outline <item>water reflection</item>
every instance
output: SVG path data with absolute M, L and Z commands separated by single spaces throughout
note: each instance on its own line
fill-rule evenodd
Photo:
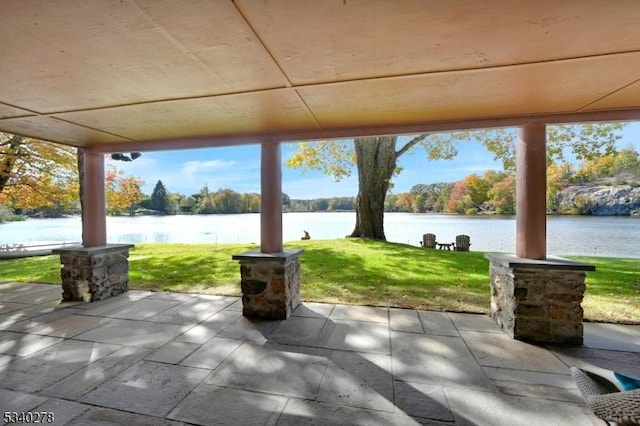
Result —
M 137 217 L 109 217 L 107 221 L 108 241 L 118 243 L 205 243 L 209 244 L 228 243 L 258 243 L 260 239 L 260 218 L 258 214 L 234 215 L 149 216 Z M 516 223 L 514 217 L 480 216 L 475 217 L 425 214 L 387 213 L 385 217 L 385 232 L 388 240 L 418 246 L 423 233 L 435 233 L 439 242 L 455 241 L 455 235 L 466 234 L 471 236 L 471 251 L 515 252 Z M 630 257 L 640 257 L 640 246 L 637 242 L 640 218 L 626 217 L 549 217 L 547 224 L 547 254 L 567 254 Z M 81 222 L 79 217 L 59 219 L 32 219 L 0 225 L 0 243 L 7 244 L 16 243 L 35 244 L 45 241 L 68 242 L 81 240 Z M 351 232 L 355 223 L 355 212 L 337 212 L 333 213 L 286 213 L 283 217 L 283 237 L 285 241 L 299 241 L 305 230 L 309 232 L 312 239 L 334 239 L 343 238 Z

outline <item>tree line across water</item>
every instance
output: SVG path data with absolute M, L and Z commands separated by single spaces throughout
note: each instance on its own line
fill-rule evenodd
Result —
M 457 182 L 442 182 L 427 184 L 416 184 L 407 192 L 396 194 L 390 191 L 385 198 L 385 212 L 444 213 L 473 214 L 483 213 L 515 214 L 516 173 L 489 170 L 481 175 L 472 174 Z M 550 213 L 561 214 L 580 214 L 579 206 L 561 206 L 558 200 L 560 192 L 571 185 L 592 185 L 600 182 L 609 185 L 623 185 L 640 186 L 640 155 L 635 149 L 629 148 L 581 164 L 577 168 L 569 163 L 551 163 L 547 169 L 547 208 Z M 260 195 L 256 193 L 239 193 L 227 188 L 211 192 L 206 184 L 197 194 L 187 195 L 169 193 L 160 180 L 150 196 L 142 195 L 136 207 L 140 211 L 179 214 L 251 213 L 260 211 Z M 320 212 L 343 211 L 352 211 L 356 209 L 356 197 L 335 197 L 304 200 L 291 198 L 283 193 L 283 211 L 299 212 L 316 211 Z M 122 214 L 122 210 L 110 213 Z
M 398 136 L 356 138 L 352 141 L 324 141 L 300 143 L 298 151 L 287 161 L 287 166 L 304 170 L 317 169 L 338 179 L 349 175 L 355 167 L 358 171 L 358 198 L 338 197 L 309 200 L 296 200 L 283 196 L 284 211 L 333 211 L 356 210 L 356 226 L 352 235 L 384 239 L 381 211 L 440 212 L 470 214 L 484 212 L 513 213 L 515 201 L 515 129 L 494 129 L 474 132 L 456 132 L 448 134 L 422 134 L 402 142 Z M 12 218 L 15 214 L 50 217 L 80 213 L 79 189 L 82 151 L 71 147 L 0 132 L 0 221 Z M 581 209 L 558 202 L 560 193 L 566 186 L 604 181 L 606 185 L 625 183 L 638 187 L 638 153 L 633 148 L 618 151 L 614 146 L 621 137 L 623 123 L 547 126 L 548 186 L 548 210 L 557 213 L 586 213 Z M 198 193 L 187 195 L 170 193 L 159 179 L 151 195 L 142 193 L 143 181 L 133 176 L 126 176 L 112 164 L 106 172 L 106 201 L 109 214 L 115 215 L 191 213 L 196 214 L 257 212 L 260 207 L 260 195 L 255 193 L 241 194 L 227 187 L 212 191 L 205 185 Z M 402 170 L 396 160 L 405 153 L 418 148 L 424 149 L 429 159 L 452 159 L 457 153 L 457 145 L 465 140 L 478 140 L 503 163 L 504 171 L 488 171 L 481 175 L 470 175 L 458 182 L 446 183 L 415 184 L 408 193 L 394 193 L 391 182 L 393 177 Z M 563 153 L 569 149 L 583 162 L 577 169 L 565 160 Z
M 482 213 L 515 214 L 516 180 L 515 173 L 489 170 L 482 175 L 472 174 L 457 182 L 442 182 L 414 185 L 409 192 L 397 193 L 389 192 L 385 198 L 385 211 L 392 212 L 477 214 Z M 550 164 L 547 168 L 547 211 L 553 214 L 582 214 L 581 205 L 568 205 L 559 203 L 561 191 L 573 185 L 592 185 L 601 184 L 605 186 L 627 185 L 640 188 L 640 154 L 632 147 L 613 154 L 603 156 L 583 163 L 577 167 L 567 162 Z M 330 211 L 355 209 L 355 198 L 331 198 L 312 200 L 291 200 L 292 211 Z
M 482 175 L 472 174 L 455 183 L 447 183 L 419 184 L 412 187 L 410 192 L 386 196 L 385 203 L 385 211 L 420 212 L 437 212 L 467 214 L 490 212 L 498 214 L 515 214 L 516 178 L 515 173 L 500 172 L 489 170 Z M 610 155 L 606 155 L 590 161 L 584 162 L 576 168 L 569 163 L 551 163 L 547 168 L 547 212 L 554 214 L 583 214 L 579 205 L 564 205 L 559 202 L 561 191 L 573 185 L 582 185 L 587 186 L 601 184 L 606 186 L 627 185 L 634 187 L 640 186 L 640 154 L 631 147 Z
M 240 193 L 228 188 L 212 191 L 205 184 L 198 193 L 187 195 L 169 192 L 161 180 L 157 182 L 151 194 L 143 194 L 141 188 L 145 182 L 132 176 L 126 176 L 112 165 L 106 173 L 106 197 L 108 213 L 112 215 L 168 214 L 218 214 L 255 213 L 260 211 L 260 193 Z M 515 174 L 490 169 L 481 175 L 472 174 L 457 182 L 443 182 L 414 185 L 409 192 L 397 193 L 389 192 L 385 199 L 385 212 L 444 213 L 473 214 L 483 213 L 515 214 Z M 614 154 L 603 156 L 575 167 L 568 163 L 550 164 L 547 170 L 547 206 L 550 213 L 565 214 L 580 214 L 579 209 L 561 206 L 557 201 L 560 192 L 570 185 L 590 185 L 597 184 L 640 186 L 640 154 L 630 147 Z M 356 207 L 356 197 L 335 197 L 304 200 L 291 198 L 283 193 L 283 210 L 293 212 L 309 212 L 353 211 Z M 15 212 L 25 214 L 51 217 L 79 213 L 79 200 L 71 199 L 53 204 L 13 210 L 5 205 L 0 211 L 0 219 L 8 220 Z

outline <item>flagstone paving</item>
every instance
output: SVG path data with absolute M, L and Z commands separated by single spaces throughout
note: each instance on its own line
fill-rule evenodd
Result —
M 298 307 L 287 321 L 260 321 L 243 318 L 240 298 L 178 293 L 134 291 L 95 303 L 59 303 L 61 290 L 57 286 L 0 282 L 0 407 L 9 412 L 50 412 L 58 424 L 85 425 L 383 425 L 604 425 L 588 411 L 570 375 L 569 366 L 581 366 L 611 377 L 613 369 L 640 378 L 640 326 L 585 323 L 585 346 L 536 345 L 512 340 L 485 315 L 420 311 L 392 308 L 306 303 Z

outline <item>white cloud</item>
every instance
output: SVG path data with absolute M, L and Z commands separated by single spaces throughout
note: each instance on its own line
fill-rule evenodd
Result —
M 188 161 L 183 164 L 182 168 L 183 174 L 188 175 L 193 175 L 198 174 L 204 172 L 209 172 L 229 168 L 235 165 L 237 163 L 234 161 L 227 161 L 215 159 L 214 160 L 198 161 Z
M 187 193 L 192 193 L 197 192 L 200 188 L 206 184 L 210 190 L 216 190 L 220 188 L 230 188 L 239 192 L 257 192 L 260 186 L 259 182 L 260 176 L 259 165 L 252 162 L 239 162 L 231 160 L 217 160 L 193 161 L 185 161 L 178 170 L 172 174 L 171 179 L 177 189 L 176 192 Z

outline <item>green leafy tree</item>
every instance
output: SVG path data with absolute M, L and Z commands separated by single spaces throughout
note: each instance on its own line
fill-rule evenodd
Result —
M 212 214 L 216 213 L 215 206 L 212 195 L 209 191 L 208 187 L 209 186 L 205 184 L 197 196 L 197 200 L 198 198 L 196 209 L 196 213 L 201 214 Z M 196 198 L 195 194 L 193 198 Z
M 411 212 L 413 207 L 413 195 L 410 193 L 401 193 L 397 196 L 395 204 L 396 211 L 405 212 Z
M 621 130 L 625 127 L 625 123 L 591 123 L 576 125 L 553 125 L 547 126 L 547 163 L 557 162 L 566 163 L 568 156 L 571 152 L 579 161 L 589 161 L 607 155 L 614 154 L 616 150 L 616 142 L 622 137 Z M 506 129 L 497 129 L 491 131 L 473 132 L 472 137 L 482 143 L 488 150 L 494 154 L 494 159 L 501 160 L 506 171 L 515 171 L 516 147 L 515 143 L 517 136 L 516 129 L 510 128 Z
M 410 193 L 414 195 L 426 195 L 430 190 L 430 185 L 422 184 L 416 184 L 410 189 Z
M 355 200 L 351 197 L 333 197 L 328 200 L 328 205 L 327 210 L 332 211 L 353 211 L 355 208 Z
M 221 189 L 214 194 L 213 199 L 216 209 L 216 213 L 223 213 L 227 214 L 244 212 L 245 208 L 244 201 L 242 195 L 232 190 L 227 188 L 228 189 Z
M 315 211 L 326 211 L 329 207 L 329 201 L 326 199 L 315 199 L 311 204 L 311 209 Z
M 433 206 L 433 211 L 442 212 L 446 211 L 446 207 L 454 188 L 455 184 L 453 183 L 448 183 L 443 186 L 442 189 L 438 195 Z
M 387 212 L 392 212 L 396 211 L 396 205 L 397 195 L 390 192 L 385 196 L 384 211 Z
M 579 169 L 578 169 L 573 177 L 577 183 L 584 183 L 593 181 L 600 178 L 612 176 L 614 172 L 615 159 L 614 155 L 607 155 L 588 162 L 584 162 Z
M 411 194 L 413 198 L 412 201 L 411 211 L 415 213 L 420 213 L 425 212 L 425 202 L 426 198 L 425 195 L 421 194 Z
M 504 172 L 493 170 L 488 170 L 483 173 L 482 177 L 487 183 L 489 188 L 490 188 L 495 184 L 498 182 L 502 181 L 508 174 Z
M 640 153 L 632 148 L 627 148 L 622 150 L 615 156 L 614 165 L 614 174 L 625 174 L 631 177 L 640 178 Z
M 164 185 L 161 180 L 158 180 L 151 195 L 151 203 L 152 209 L 162 213 L 168 213 L 169 200 L 167 191 Z
M 473 140 L 480 141 L 496 158 L 501 159 L 506 170 L 513 170 L 515 166 L 515 149 L 516 129 L 494 129 L 472 132 L 439 133 L 418 135 L 405 142 L 397 136 L 387 136 L 356 138 L 352 141 L 302 143 L 298 145 L 298 151 L 287 161 L 287 165 L 305 170 L 314 169 L 334 176 L 337 180 L 349 176 L 355 165 L 358 175 L 358 195 L 356 201 L 356 224 L 351 236 L 385 240 L 384 220 L 385 198 L 394 174 L 399 172 L 398 159 L 407 152 L 420 145 L 426 152 L 428 159 L 452 159 L 457 155 L 459 142 Z M 547 130 L 548 140 L 547 145 L 549 157 L 563 160 L 567 150 L 571 149 L 578 159 L 591 159 L 597 156 L 614 152 L 616 142 L 621 136 L 617 134 L 623 127 L 622 122 L 611 124 L 589 124 L 578 126 L 549 126 Z
M 180 205 L 182 201 L 185 197 L 184 195 L 180 194 L 169 193 L 168 195 L 167 212 L 171 214 L 175 214 L 179 212 L 180 210 Z
M 449 198 L 449 194 L 453 185 L 452 183 L 440 182 L 429 184 L 416 184 L 411 188 L 410 192 L 415 197 L 419 195 L 422 196 L 422 200 L 420 204 L 423 206 L 421 211 L 431 211 L 440 212 L 444 211 L 444 206 Z
M 564 163 L 558 164 L 552 163 L 547 166 L 547 189 L 546 193 L 547 197 L 546 203 L 548 212 L 553 213 L 561 213 L 559 203 L 560 195 L 560 191 L 570 185 L 574 179 L 573 167 L 568 163 Z
M 146 210 L 153 210 L 151 204 L 151 200 L 150 196 L 146 194 L 142 194 L 138 203 L 138 208 Z
M 195 205 L 198 205 L 201 199 L 201 197 L 202 195 L 200 191 L 199 193 L 195 193 L 189 196 L 193 199 Z
M 207 197 L 201 199 L 197 207 L 196 212 L 196 213 L 201 214 L 215 214 L 216 212 L 215 206 L 211 195 Z
M 640 177 L 640 155 L 632 148 L 626 148 L 619 152 L 583 162 L 575 173 L 574 180 L 579 183 L 586 183 L 595 181 L 603 178 L 618 177 L 622 179 L 635 179 Z
M 359 188 L 356 200 L 356 224 L 351 236 L 379 239 L 385 240 L 383 220 L 386 193 L 391 186 L 391 178 L 397 171 L 397 159 L 411 148 L 425 140 L 428 135 L 420 135 L 415 137 L 398 149 L 396 147 L 398 136 L 390 136 L 359 138 L 354 139 L 352 144 L 346 141 L 332 142 L 314 142 L 299 145 L 299 151 L 288 160 L 287 165 L 291 167 L 298 167 L 304 170 L 317 169 L 332 175 L 339 180 L 349 175 L 355 162 L 358 173 Z M 433 149 L 442 148 L 443 153 L 446 146 L 438 146 Z
M 468 176 L 463 179 L 465 189 L 475 207 L 479 207 L 488 200 L 488 192 L 491 187 L 491 182 L 476 174 L 473 174 Z
M 180 212 L 185 213 L 189 213 L 193 212 L 196 201 L 192 196 L 184 196 L 180 201 L 179 208 Z
M 494 183 L 488 194 L 489 198 L 488 204 L 492 208 L 499 214 L 515 214 L 515 203 L 516 199 L 515 197 L 516 183 L 514 174 L 509 174 L 499 181 Z
M 9 221 L 20 220 L 20 217 L 15 214 L 14 210 L 6 206 L 0 204 L 0 223 L 8 222 Z
M 260 212 L 261 205 L 261 201 L 260 194 L 254 193 L 247 193 L 249 194 L 244 194 L 246 210 L 246 212 L 253 213 Z M 289 203 L 291 203 L 290 201 L 289 199 Z

